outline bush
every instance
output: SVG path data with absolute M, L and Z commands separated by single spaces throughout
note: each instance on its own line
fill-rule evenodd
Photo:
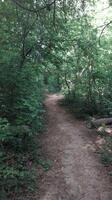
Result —
M 36 176 L 35 172 L 36 162 L 38 158 L 38 154 L 37 150 L 38 146 L 38 134 L 43 130 L 44 126 L 44 118 L 43 95 L 43 88 L 42 81 L 39 80 L 39 76 L 36 72 L 31 66 L 27 66 L 22 69 L 21 72 L 17 72 L 13 71 L 7 78 L 7 80 L 2 80 L 4 84 L 4 88 L 1 88 L 0 94 L 2 98 L 0 99 L 1 103 L 0 110 L 1 115 L 0 120 L 0 180 L 0 186 L 1 190 L 0 195 L 0 199 L 11 199 L 16 194 L 20 193 L 21 189 L 25 191 L 29 188 L 29 182 L 30 184 L 30 189 L 32 188 L 31 186 L 35 181 Z M 11 82 L 13 74 L 18 74 L 13 76 L 17 77 Z M 4 90 L 5 86 L 8 86 L 7 90 Z M 6 85 L 8 81 L 9 85 Z M 12 85 L 10 88 L 10 82 Z
M 104 145 L 102 150 L 101 153 L 101 158 L 103 163 L 107 166 L 108 166 L 112 165 L 112 136 L 105 136 L 107 135 L 104 136 L 106 143 L 105 141 L 105 145 Z

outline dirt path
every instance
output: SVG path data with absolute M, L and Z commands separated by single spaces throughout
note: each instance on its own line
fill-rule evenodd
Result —
M 48 131 L 44 136 L 43 145 L 44 149 L 43 150 L 49 158 L 53 161 L 53 165 L 51 169 L 42 176 L 39 187 L 40 194 L 37 197 L 38 200 L 112 200 L 112 188 L 110 183 L 109 178 L 106 174 L 105 170 L 95 153 L 95 148 L 93 143 L 89 136 L 88 129 L 84 126 L 83 122 L 76 120 L 62 108 L 58 106 L 57 102 L 60 98 L 60 96 L 54 95 L 49 95 L 45 103 L 47 107 L 48 113 Z

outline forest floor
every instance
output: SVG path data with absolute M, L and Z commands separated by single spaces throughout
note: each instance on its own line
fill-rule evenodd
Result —
M 37 192 L 35 199 L 42 200 L 112 200 L 112 186 L 111 181 L 107 173 L 105 167 L 101 163 L 99 157 L 96 153 L 96 148 L 92 137 L 91 136 L 92 131 L 87 129 L 83 121 L 78 120 L 73 117 L 69 112 L 62 107 L 58 105 L 58 101 L 63 97 L 55 94 L 53 95 L 48 95 L 45 104 L 47 109 L 48 115 L 48 127 L 46 132 L 43 137 L 42 142 L 42 150 L 46 157 L 52 161 L 52 166 L 50 170 L 46 172 L 43 172 L 40 178 L 39 183 L 39 193 Z

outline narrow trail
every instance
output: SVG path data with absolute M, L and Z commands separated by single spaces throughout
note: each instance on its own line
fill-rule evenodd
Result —
M 88 130 L 85 126 L 84 123 L 75 119 L 68 113 L 62 108 L 59 106 L 57 102 L 61 97 L 57 95 L 48 95 L 45 103 L 47 108 L 48 114 L 48 129 L 44 137 L 42 144 L 43 146 L 43 150 L 49 159 L 53 160 L 53 165 L 51 169 L 42 176 L 39 186 L 39 192 L 36 199 L 41 200 L 112 200 L 112 187 L 104 167 L 103 167 L 95 153 L 95 147 L 92 141 L 89 136 Z

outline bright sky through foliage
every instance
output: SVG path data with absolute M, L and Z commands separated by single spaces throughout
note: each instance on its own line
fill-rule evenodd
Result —
M 110 6 L 109 5 L 108 0 L 99 0 L 101 1 L 97 1 L 96 3 L 94 15 L 95 17 L 95 22 L 94 20 L 95 25 L 100 26 L 104 25 L 105 23 L 110 21 L 112 18 L 112 7 Z

